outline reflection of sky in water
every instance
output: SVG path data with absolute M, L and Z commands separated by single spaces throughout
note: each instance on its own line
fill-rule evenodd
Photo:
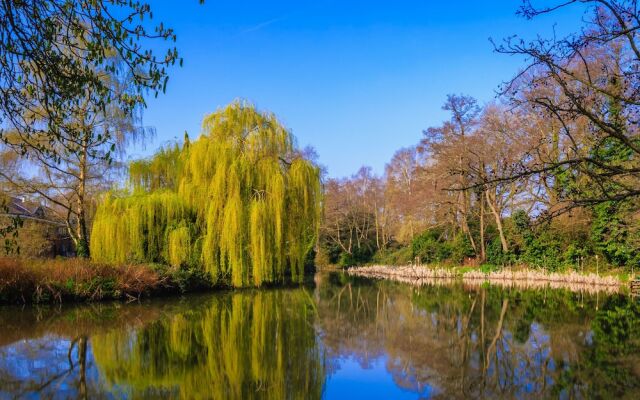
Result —
M 79 381 L 80 376 L 77 344 L 69 355 L 69 349 L 72 342 L 71 340 L 53 335 L 47 335 L 41 338 L 22 340 L 0 348 L 0 369 L 3 383 L 0 387 L 0 399 L 11 398 L 37 399 L 42 397 L 49 398 L 54 394 L 54 398 L 78 398 Z M 100 386 L 101 377 L 95 365 L 92 355 L 90 340 L 87 347 L 86 370 L 86 380 L 88 388 L 95 388 Z M 72 368 L 69 362 L 69 356 L 74 364 Z M 113 391 L 117 393 L 117 386 Z M 105 397 L 103 392 L 100 397 Z
M 436 394 L 433 387 L 427 386 L 420 392 L 413 391 L 397 386 L 387 368 L 388 357 L 384 356 L 370 361 L 367 368 L 363 368 L 359 362 L 351 357 L 338 359 L 338 369 L 331 375 L 326 378 L 324 395 L 324 399 L 340 399 L 344 398 L 355 399 L 407 399 L 428 398 Z
M 50 380 L 55 377 L 48 385 L 52 391 L 62 398 L 78 396 L 78 362 L 77 345 L 70 354 L 75 365 L 74 369 L 70 369 L 68 354 L 70 340 L 49 335 L 42 338 L 33 340 L 23 340 L 0 348 L 0 369 L 4 375 L 9 374 L 11 379 L 4 379 L 5 383 L 14 382 L 16 386 L 0 389 L 0 399 L 14 397 L 16 388 L 20 387 L 21 398 L 39 398 L 32 389 L 46 384 Z M 418 382 L 412 378 L 414 374 L 409 370 L 401 377 L 391 373 L 395 362 L 386 355 L 369 358 L 364 363 L 356 354 L 333 359 L 334 369 L 326 378 L 323 397 L 327 399 L 339 399 L 347 396 L 351 399 L 405 399 L 428 398 L 438 394 L 438 390 L 425 382 Z M 549 373 L 555 371 L 555 362 L 550 356 L 550 336 L 540 324 L 534 323 L 530 326 L 529 338 L 521 345 L 524 351 L 512 351 L 513 337 L 509 331 L 505 331 L 496 350 L 498 361 L 507 363 L 514 362 L 514 367 L 508 375 L 504 372 L 510 369 L 499 368 L 499 379 L 502 385 L 509 385 L 518 389 L 514 394 L 519 397 L 527 393 L 534 393 L 540 390 L 541 385 L 551 386 L 553 381 Z M 90 386 L 100 386 L 100 377 L 92 359 L 90 341 L 87 356 L 87 381 Z M 471 368 L 478 368 L 482 364 L 476 352 L 469 361 Z M 488 371 L 489 375 L 495 374 L 495 364 L 491 364 Z M 131 334 L 130 341 L 134 340 L 136 334 Z M 472 342 L 478 338 L 473 333 Z M 397 382 L 399 378 L 406 381 Z M 540 381 L 541 376 L 546 382 Z M 117 386 L 111 390 L 118 390 Z
M 525 394 L 538 393 L 545 387 L 551 387 L 553 383 L 552 375 L 555 371 L 556 365 L 551 353 L 550 336 L 539 323 L 533 322 L 529 328 L 529 336 L 524 344 L 516 344 L 512 333 L 505 329 L 496 350 L 498 369 L 498 378 L 501 386 L 512 387 L 516 397 L 521 397 Z M 491 377 L 496 373 L 496 363 L 491 363 L 488 372 Z M 518 350 L 514 346 L 520 347 Z M 474 360 L 474 365 L 478 362 Z
M 550 388 L 562 384 L 561 373 L 567 377 L 572 366 L 595 368 L 585 363 L 589 348 L 600 343 L 591 327 L 594 311 L 580 309 L 565 320 L 562 312 L 552 320 L 544 320 L 551 310 L 543 307 L 536 318 L 522 318 L 526 310 L 519 302 L 511 301 L 503 316 L 500 312 L 502 292 L 488 292 L 487 301 L 453 303 L 449 297 L 442 297 L 436 312 L 412 304 L 410 296 L 399 287 L 389 293 L 390 299 L 378 304 L 377 287 L 362 287 L 353 303 L 344 301 L 338 314 L 337 288 L 316 300 L 317 315 L 300 319 L 300 324 L 280 329 L 281 324 L 301 316 L 297 308 L 286 302 L 309 298 L 296 292 L 267 308 L 267 297 L 255 303 L 254 292 L 219 294 L 198 298 L 167 313 L 153 312 L 145 324 L 134 325 L 106 323 L 88 334 L 72 320 L 57 331 L 47 328 L 36 331 L 37 322 L 22 324 L 23 332 L 0 325 L 0 337 L 5 339 L 0 346 L 0 398 L 38 398 L 36 388 L 46 385 L 43 398 L 79 398 L 80 382 L 78 346 L 74 346 L 71 355 L 75 367 L 70 368 L 68 354 L 72 341 L 67 335 L 87 334 L 86 383 L 89 398 L 159 397 L 185 386 L 186 376 L 203 378 L 188 388 L 196 388 L 215 381 L 208 372 L 220 366 L 224 374 L 231 375 L 234 368 L 223 364 L 227 358 L 248 373 L 238 380 L 255 392 L 252 380 L 262 363 L 252 361 L 268 359 L 263 352 L 249 353 L 253 343 L 253 318 L 229 327 L 239 328 L 236 348 L 245 352 L 229 352 L 229 342 L 221 342 L 218 330 L 199 330 L 199 321 L 207 321 L 219 311 L 244 315 L 255 306 L 261 315 L 270 310 L 281 317 L 272 319 L 264 332 L 266 344 L 288 337 L 281 345 L 296 345 L 299 353 L 288 347 L 282 381 L 287 381 L 286 394 L 296 385 L 312 400 L 322 391 L 323 399 L 412 399 L 461 395 L 463 385 L 469 397 L 489 397 L 526 398 L 553 397 Z M 127 305 L 117 310 L 108 308 L 101 315 L 122 316 L 125 322 L 138 317 L 137 313 L 126 314 Z M 569 388 L 580 394 L 590 389 L 579 374 Z M 293 380 L 309 371 L 320 372 L 310 386 Z M 575 394 L 562 387 L 555 397 L 566 398 Z M 187 341 L 192 345 L 172 351 L 171 345 Z M 209 357 L 183 357 L 210 350 Z M 126 363 L 130 352 L 139 363 Z M 269 363 L 264 371 L 271 371 L 277 363 Z M 10 321 L 16 316 L 5 312 L 5 320 Z M 309 396 L 308 387 L 319 389 Z M 309 342 L 293 340 L 308 336 Z M 121 365 L 129 366 L 123 372 L 117 368 Z M 281 292 L 267 291 L 265 296 Z
M 40 387 L 50 387 L 59 395 L 63 397 L 70 397 L 76 395 L 75 388 L 70 383 L 76 379 L 76 370 L 71 370 L 68 358 L 69 348 L 71 341 L 54 336 L 46 336 L 40 339 L 19 341 L 0 349 L 0 368 L 3 372 L 3 380 L 6 386 L 0 389 L 0 398 L 11 398 L 15 396 L 16 388 L 20 398 L 39 398 L 33 391 Z M 77 364 L 77 348 L 71 354 L 72 360 Z M 9 390 L 8 394 L 5 390 Z

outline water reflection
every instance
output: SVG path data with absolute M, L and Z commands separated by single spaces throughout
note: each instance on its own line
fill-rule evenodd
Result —
M 134 397 L 231 398 L 245 399 L 266 397 L 275 398 L 292 398 L 319 397 L 324 376 L 321 356 L 312 325 L 314 314 L 312 301 L 304 289 L 298 290 L 254 291 L 208 297 L 202 305 L 149 324 L 143 329 L 134 332 L 117 330 L 92 338 L 94 356 L 99 370 L 110 390 L 115 385 L 129 388 Z
M 330 284 L 320 285 L 317 292 L 320 320 L 320 333 L 330 358 L 338 358 L 347 354 L 358 359 L 364 369 L 383 354 L 386 358 L 387 370 L 397 386 L 410 389 L 419 394 L 427 392 L 433 396 L 475 398 L 533 398 L 548 397 L 575 398 L 624 395 L 634 397 L 640 394 L 640 352 L 640 307 L 621 294 L 603 298 L 558 290 L 538 291 L 507 290 L 493 287 L 482 287 L 468 292 L 457 286 L 412 288 L 400 283 L 380 282 L 335 275 Z
M 640 305 L 623 295 L 595 296 L 558 290 L 536 291 L 486 287 L 434 286 L 414 287 L 400 283 L 362 279 L 339 274 L 317 275 L 315 288 L 245 291 L 149 301 L 143 304 L 106 304 L 58 308 L 0 308 L 0 398 L 30 397 L 57 398 L 338 398 L 348 393 L 353 398 L 445 398 L 640 397 Z

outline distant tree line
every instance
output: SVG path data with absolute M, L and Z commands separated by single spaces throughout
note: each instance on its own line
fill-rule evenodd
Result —
M 424 130 L 422 139 L 415 146 L 399 150 L 388 164 L 382 177 L 374 176 L 369 168 L 363 168 L 351 178 L 329 180 L 325 186 L 325 218 L 320 237 L 320 262 L 347 265 L 366 262 L 404 263 L 415 262 L 486 263 L 500 265 L 523 263 L 551 269 L 600 263 L 630 268 L 640 262 L 640 137 L 638 127 L 640 111 L 640 53 L 637 32 L 640 27 L 640 15 L 634 1 L 593 1 L 562 1 L 541 10 L 525 0 L 518 13 L 528 19 L 579 3 L 587 4 L 590 19 L 581 31 L 563 38 L 537 39 L 529 43 L 514 36 L 494 46 L 498 53 L 524 55 L 528 61 L 520 73 L 502 86 L 499 97 L 492 103 L 481 106 L 470 96 L 449 95 L 443 107 L 451 116 L 440 125 Z

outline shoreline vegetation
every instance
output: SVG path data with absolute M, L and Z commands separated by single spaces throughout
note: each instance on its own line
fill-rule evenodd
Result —
M 114 300 L 135 301 L 142 297 L 181 293 L 200 290 L 211 287 L 204 276 L 198 276 L 188 271 L 182 271 L 158 265 L 127 264 L 117 265 L 93 262 L 77 258 L 67 259 L 34 259 L 0 258 L 0 304 L 36 304 L 69 302 Z
M 99 263 L 75 258 L 67 259 L 34 259 L 0 258 L 0 305 L 96 302 L 113 300 L 127 302 L 138 301 L 142 298 L 157 297 L 229 289 L 230 287 L 214 283 L 202 270 L 181 269 L 159 264 L 117 264 Z M 529 269 L 506 269 L 490 271 L 468 267 L 450 268 L 419 266 L 368 265 L 349 268 L 343 271 L 351 275 L 377 279 L 387 279 L 414 285 L 446 286 L 460 282 L 469 287 L 477 287 L 487 283 L 498 286 L 525 289 L 567 289 L 573 292 L 598 293 L 620 293 L 627 285 L 619 276 L 572 272 L 553 273 Z
M 347 274 L 371 278 L 392 280 L 420 286 L 425 285 L 447 285 L 460 280 L 464 285 L 476 287 L 487 282 L 492 285 L 525 289 L 565 289 L 575 292 L 583 292 L 594 293 L 598 292 L 615 293 L 620 292 L 626 283 L 617 276 L 579 273 L 574 271 L 562 273 L 528 269 L 501 270 L 484 272 L 478 269 L 455 269 L 433 268 L 425 266 L 405 266 L 372 265 L 347 268 Z
M 151 298 L 218 291 L 251 289 L 255 287 L 237 288 L 230 284 L 213 280 L 203 269 L 193 268 L 179 268 L 161 264 L 148 263 L 144 264 L 120 264 L 102 263 L 79 258 L 33 259 L 0 257 L 0 305 L 51 304 L 114 301 L 137 302 L 144 298 Z M 278 283 L 263 283 L 260 288 L 299 286 L 308 282 L 308 276 L 304 275 L 302 281 L 286 279 Z

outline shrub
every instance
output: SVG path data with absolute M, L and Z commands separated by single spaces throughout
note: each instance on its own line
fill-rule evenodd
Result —
M 516 258 L 514 254 L 509 252 L 505 253 L 502 248 L 502 245 L 499 237 L 495 237 L 487 244 L 486 249 L 486 261 L 488 264 L 501 265 L 506 265 L 512 263 Z
M 341 267 L 348 267 L 356 265 L 356 262 L 354 257 L 351 253 L 344 252 L 339 255 L 338 265 Z
M 467 236 L 461 233 L 455 236 L 450 246 L 451 249 L 450 254 L 450 261 L 456 264 L 460 264 L 464 262 L 465 258 L 473 257 L 476 255 L 471 245 Z
M 442 232 L 436 229 L 431 229 L 424 232 L 413 239 L 411 246 L 412 254 L 413 258 L 419 257 L 421 261 L 427 263 L 440 262 L 449 258 L 452 253 L 452 246 L 442 238 Z
M 401 247 L 401 248 L 377 253 L 373 260 L 376 264 L 387 265 L 405 265 L 413 261 L 413 255 L 411 247 Z

